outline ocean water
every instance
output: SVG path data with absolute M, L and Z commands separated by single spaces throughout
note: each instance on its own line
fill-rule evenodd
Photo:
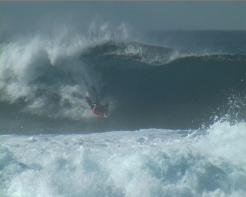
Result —
M 0 173 L 0 197 L 36 197 L 118 196 L 122 197 L 193 196 L 246 196 L 246 125 L 245 121 L 246 39 L 246 31 L 205 31 L 141 32 L 141 36 L 129 35 L 127 27 L 123 24 L 115 29 L 107 25 L 98 26 L 94 24 L 84 32 L 59 31 L 51 34 L 40 33 L 15 37 L 0 34 Z M 85 100 L 87 92 L 102 103 L 109 105 L 108 118 L 98 118 L 91 111 Z

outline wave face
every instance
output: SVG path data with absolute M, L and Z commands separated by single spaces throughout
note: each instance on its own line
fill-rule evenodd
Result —
M 246 148 L 245 144 L 246 136 L 246 124 L 243 122 L 232 125 L 227 122 L 218 122 L 206 130 L 198 130 L 194 131 L 155 129 L 134 131 L 111 132 L 98 134 L 70 135 L 51 135 L 21 136 L 12 135 L 0 137 L 0 192 L 3 197 L 17 196 L 21 197 L 44 196 L 50 197 L 71 196 L 111 196 L 118 197 L 127 196 L 131 197 L 142 196 L 183 196 L 191 197 L 200 196 L 246 196 L 246 190 L 245 184 L 246 178 Z
M 0 114 L 1 130 L 6 132 L 31 131 L 50 131 L 55 130 L 59 131 L 94 130 L 108 130 L 148 128 L 193 128 L 198 127 L 203 123 L 209 122 L 211 116 L 223 116 L 229 111 L 236 110 L 237 118 L 243 119 L 245 116 L 244 109 L 246 53 L 231 53 L 213 50 L 204 52 L 180 51 L 171 45 L 163 46 L 141 41 L 133 41 L 126 36 L 126 27 L 122 26 L 115 31 L 107 31 L 107 26 L 102 26 L 99 31 L 91 28 L 87 34 L 79 34 L 61 33 L 53 37 L 40 35 L 29 38 L 18 39 L 2 43 L 0 48 L 0 102 L 1 110 Z M 102 103 L 109 104 L 109 118 L 100 121 L 94 116 L 85 100 L 85 95 L 95 88 L 96 95 Z M 232 97 L 235 105 L 230 107 Z M 240 107 L 236 106 L 241 103 Z

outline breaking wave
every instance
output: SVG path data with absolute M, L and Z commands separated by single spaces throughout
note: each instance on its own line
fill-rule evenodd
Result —
M 1 116 L 12 118 L 18 114 L 16 119 L 20 119 L 25 116 L 29 119 L 34 117 L 48 119 L 80 121 L 90 119 L 94 116 L 85 100 L 86 93 L 91 91 L 92 86 L 95 90 L 102 103 L 108 103 L 110 107 L 110 117 L 107 121 L 107 128 L 111 126 L 116 129 L 120 129 L 125 126 L 135 129 L 145 127 L 160 127 L 165 125 L 171 128 L 174 124 L 183 127 L 192 127 L 192 125 L 198 125 L 213 114 L 217 108 L 221 108 L 221 103 L 225 102 L 232 93 L 243 95 L 245 90 L 245 70 L 246 56 L 242 55 L 217 53 L 191 54 L 182 53 L 172 48 L 133 41 L 127 38 L 127 32 L 124 25 L 120 26 L 116 31 L 108 30 L 108 25 L 97 28 L 93 25 L 86 35 L 65 33 L 53 36 L 37 36 L 1 44 L 0 55 L 0 105 L 5 107 Z

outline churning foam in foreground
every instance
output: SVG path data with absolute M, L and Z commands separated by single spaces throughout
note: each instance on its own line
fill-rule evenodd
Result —
M 192 196 L 246 196 L 246 123 L 239 123 L 234 125 L 225 122 L 215 124 L 202 135 L 202 131 L 196 131 L 191 134 L 186 131 L 158 130 L 154 129 L 131 132 L 113 132 L 97 134 L 75 135 L 16 136 L 0 136 L 0 191 L 1 197 L 65 197 L 69 196 L 74 197 L 80 196 L 91 197 L 98 196 L 128 197 L 173 196 L 177 197 Z

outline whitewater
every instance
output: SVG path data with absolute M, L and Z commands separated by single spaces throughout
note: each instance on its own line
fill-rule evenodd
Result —
M 223 196 L 241 197 L 246 195 L 246 148 L 245 144 L 246 136 L 246 123 L 242 122 L 233 125 L 226 121 L 216 123 L 207 129 L 193 130 L 142 129 L 135 131 L 118 131 L 102 133 L 65 135 L 41 135 L 23 136 L 5 135 L 0 137 L 0 189 L 1 197 L 36 197 L 89 196 L 126 196 L 130 197 L 141 196 L 147 197 L 154 196 Z

